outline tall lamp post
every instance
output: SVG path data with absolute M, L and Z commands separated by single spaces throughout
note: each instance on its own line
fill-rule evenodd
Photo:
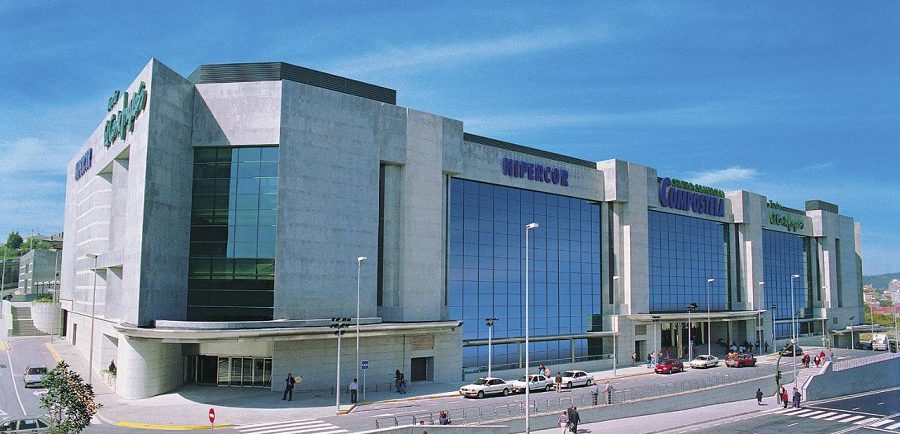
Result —
M 900 334 L 898 334 L 897 308 L 898 307 L 893 305 L 892 310 L 894 322 L 895 333 L 894 336 L 895 348 L 895 352 L 900 353 Z M 890 345 L 890 339 L 889 341 L 889 347 Z
M 529 265 L 529 232 L 540 227 L 537 223 L 533 222 L 525 225 L 525 291 L 524 295 L 525 317 L 525 377 L 527 383 L 529 372 L 530 357 L 529 348 L 529 305 L 528 301 Z M 530 434 L 530 387 L 526 382 L 525 393 L 525 433 Z
M 488 377 L 492 377 L 492 330 L 494 323 L 499 319 L 494 317 L 485 318 L 485 322 L 488 329 Z M 528 370 L 526 367 L 526 384 L 529 381 L 527 375 Z
M 759 341 L 759 354 L 762 355 L 763 354 L 764 340 L 764 328 L 762 322 L 761 312 L 758 318 L 758 322 L 759 330 L 757 334 Z M 760 288 L 760 297 L 764 304 L 765 296 L 765 281 L 759 281 L 758 285 Z M 773 322 L 773 345 L 775 344 L 774 339 L 774 321 Z M 773 321 L 774 317 L 773 315 Z
M 89 349 L 88 384 L 92 385 L 93 363 L 92 364 L 93 358 L 95 316 L 96 298 L 97 276 L 98 272 L 97 267 L 98 254 L 88 253 L 84 255 L 87 258 L 93 258 L 94 261 L 93 270 L 94 277 L 93 282 L 91 309 L 91 321 L 90 342 Z
M 710 304 L 710 295 L 712 283 L 716 280 L 712 278 L 707 278 L 707 298 L 706 302 L 707 306 L 707 332 L 708 354 L 712 356 L 711 347 L 711 327 Z
M 653 355 L 657 362 L 658 364 L 658 355 L 659 351 L 657 349 L 657 335 L 658 321 L 661 317 L 662 316 L 655 315 L 651 316 L 654 326 L 654 328 L 653 332 L 654 336 Z
M 688 313 L 689 322 L 688 335 L 688 360 L 693 360 L 693 354 L 692 323 L 692 312 L 698 307 L 697 303 L 691 303 L 686 306 Z
M 795 362 L 796 354 L 797 340 L 796 313 L 794 291 L 794 280 L 800 277 L 799 275 L 795 274 L 790 276 L 791 278 L 791 298 L 792 340 L 791 342 L 792 346 L 792 355 L 793 357 L 792 362 L 795 387 L 797 386 L 798 379 L 796 375 L 796 360 Z
M 359 379 L 360 359 L 360 346 L 359 348 L 360 340 L 360 279 L 361 265 L 368 257 L 361 256 L 357 258 L 357 295 L 356 318 L 356 349 L 356 374 L 355 378 Z
M 60 287 L 59 264 L 59 251 L 61 250 L 59 246 L 54 245 L 50 250 L 56 253 L 54 275 L 56 290 L 51 293 L 51 300 L 56 304 L 60 303 Z M 61 310 L 60 306 L 60 314 L 56 315 L 56 317 L 51 328 L 50 341 L 53 342 L 54 337 L 54 333 L 59 331 L 61 324 L 60 320 Z
M 612 330 L 613 332 L 613 353 L 612 357 L 613 361 L 613 371 L 614 377 L 617 377 L 617 332 L 617 319 L 613 324 Z M 614 303 L 615 301 L 619 300 L 618 293 L 618 287 L 620 276 L 612 276 L 614 287 Z M 613 303 L 612 307 L 613 309 L 613 316 L 617 315 L 617 305 Z
M 332 323 L 329 327 L 335 329 L 335 334 L 337 337 L 337 352 L 336 375 L 336 388 L 335 392 L 336 396 L 336 414 L 340 415 L 340 392 L 341 388 L 340 379 L 340 371 L 341 341 L 341 337 L 345 330 L 350 324 L 352 318 L 340 317 L 331 318 Z
M 777 349 L 777 344 L 775 326 L 775 315 L 777 308 L 777 304 L 772 304 L 771 306 L 771 310 L 772 324 L 773 348 Z
M 853 322 L 855 318 L 855 316 L 850 316 L 849 319 L 850 324 L 849 324 L 848 328 L 850 329 L 851 333 L 851 349 L 855 351 L 855 342 L 853 326 Z

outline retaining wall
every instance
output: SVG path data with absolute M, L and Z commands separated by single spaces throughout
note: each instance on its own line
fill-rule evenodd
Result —
M 882 389 L 891 387 L 900 386 L 900 356 L 895 358 L 875 362 L 842 370 L 834 371 L 835 363 L 831 363 L 829 367 L 822 374 L 812 377 L 806 389 L 806 400 L 811 401 L 825 399 Z
M 60 313 L 60 305 L 56 303 L 31 303 L 31 318 L 36 329 L 48 334 L 59 332 L 55 329 L 56 325 L 56 321 Z

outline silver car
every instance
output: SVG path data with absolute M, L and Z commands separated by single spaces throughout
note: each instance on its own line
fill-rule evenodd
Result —
M 689 362 L 690 367 L 694 369 L 701 368 L 708 368 L 717 366 L 719 364 L 719 360 L 717 357 L 710 355 L 699 355 L 695 358 Z
M 502 379 L 494 377 L 488 377 L 484 378 L 480 378 L 469 385 L 461 387 L 459 391 L 460 394 L 465 397 L 473 397 L 482 398 L 486 395 L 493 394 L 501 394 L 505 396 L 509 395 L 511 391 L 511 386 Z
M 529 374 L 530 380 L 529 386 L 530 391 L 540 391 L 544 390 L 548 391 L 553 388 L 553 380 L 547 378 L 543 375 L 533 374 Z M 526 385 L 525 376 L 522 376 L 517 380 L 509 382 L 512 387 L 512 393 L 524 393 Z
M 593 383 L 593 377 L 584 371 L 576 370 L 569 371 L 565 371 L 562 375 L 562 385 L 567 388 L 571 388 L 575 386 L 588 386 Z
M 0 433 L 21 433 L 25 434 L 40 433 L 49 433 L 50 431 L 49 423 L 45 418 L 38 416 L 23 416 L 25 417 L 7 418 L 0 422 Z
M 23 378 L 25 387 L 33 386 L 42 387 L 43 385 L 43 377 L 47 374 L 48 370 L 46 366 L 42 365 L 28 365 L 24 372 Z

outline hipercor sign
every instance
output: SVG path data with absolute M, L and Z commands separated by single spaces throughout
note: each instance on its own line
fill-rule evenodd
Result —
M 567 187 L 569 185 L 568 178 L 568 173 L 566 169 L 555 168 L 529 162 L 507 158 L 503 158 L 502 163 L 502 173 L 507 176 L 522 178 L 526 178 L 530 180 Z

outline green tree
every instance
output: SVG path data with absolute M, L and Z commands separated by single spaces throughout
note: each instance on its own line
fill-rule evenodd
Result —
M 51 434 L 73 434 L 82 432 L 90 423 L 92 416 L 96 413 L 100 406 L 94 402 L 94 393 L 91 385 L 85 383 L 78 373 L 71 370 L 65 362 L 61 361 L 56 367 L 45 375 L 44 381 L 47 391 L 41 398 L 41 407 L 47 410 L 51 425 Z
M 17 231 L 9 233 L 6 243 L 6 247 L 10 249 L 16 249 L 20 248 L 23 243 L 23 239 Z

